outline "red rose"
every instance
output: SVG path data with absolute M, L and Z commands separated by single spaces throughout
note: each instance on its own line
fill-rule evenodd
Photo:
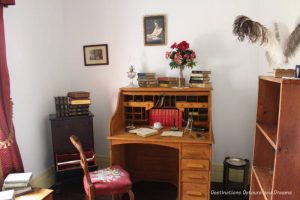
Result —
M 184 56 L 185 59 L 188 59 L 189 57 L 188 53 L 187 55 L 186 53 Z
M 167 59 L 170 58 L 171 52 L 166 52 L 165 56 L 166 56 Z
M 177 44 L 176 41 L 173 45 L 172 44 L 170 48 L 174 49 L 175 48 L 177 47 Z
M 196 56 L 195 52 L 192 52 L 190 56 L 191 59 L 195 59 L 196 57 Z
M 181 49 L 182 51 L 186 51 L 189 47 L 189 43 L 185 42 L 187 41 L 183 41 L 177 45 L 177 48 Z

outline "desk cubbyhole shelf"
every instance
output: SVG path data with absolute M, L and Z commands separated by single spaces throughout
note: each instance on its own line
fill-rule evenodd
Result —
M 194 125 L 198 126 L 204 125 L 208 126 L 209 122 L 208 95 L 189 95 L 191 94 L 185 96 L 181 95 L 167 95 L 161 94 L 163 95 L 124 95 L 124 103 L 125 123 L 127 124 L 131 122 L 135 124 L 145 125 L 149 125 L 149 118 L 151 109 L 179 109 L 182 113 L 182 119 L 183 125 L 186 125 L 189 117 L 193 118 Z

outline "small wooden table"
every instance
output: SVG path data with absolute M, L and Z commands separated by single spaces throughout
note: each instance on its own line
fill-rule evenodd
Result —
M 15 198 L 17 200 L 53 200 L 53 190 L 49 189 L 38 188 L 34 188 L 32 192 L 25 194 Z

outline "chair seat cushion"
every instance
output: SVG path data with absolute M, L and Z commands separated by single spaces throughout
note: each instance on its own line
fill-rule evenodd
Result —
M 102 196 L 115 194 L 119 194 L 128 192 L 131 188 L 132 184 L 128 173 L 119 166 L 113 166 L 103 169 L 102 169 L 95 171 L 89 173 L 91 178 L 91 180 L 94 186 L 94 195 L 97 196 Z M 84 175 L 84 180 L 83 180 L 86 193 L 87 194 L 89 194 L 88 189 L 89 191 L 88 183 L 86 178 Z

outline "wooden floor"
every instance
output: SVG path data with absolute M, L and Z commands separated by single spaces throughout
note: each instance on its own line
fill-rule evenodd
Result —
M 136 199 L 134 200 L 176 200 L 176 195 L 177 191 L 176 187 L 172 185 L 167 183 L 147 182 L 138 182 L 133 185 L 133 192 L 135 193 Z M 85 196 L 82 184 L 82 180 L 78 179 L 74 179 L 64 180 L 64 182 L 53 187 L 55 190 L 54 196 L 54 200 L 85 200 Z M 226 195 L 226 198 L 223 198 L 223 200 L 247 200 L 248 198 L 241 195 Z M 222 183 L 212 183 L 212 187 L 211 190 L 217 192 L 222 190 Z M 221 195 L 211 195 L 211 200 L 222 200 Z M 97 198 L 97 200 L 111 200 L 111 197 L 100 197 L 102 198 Z M 123 200 L 129 200 L 125 194 Z

